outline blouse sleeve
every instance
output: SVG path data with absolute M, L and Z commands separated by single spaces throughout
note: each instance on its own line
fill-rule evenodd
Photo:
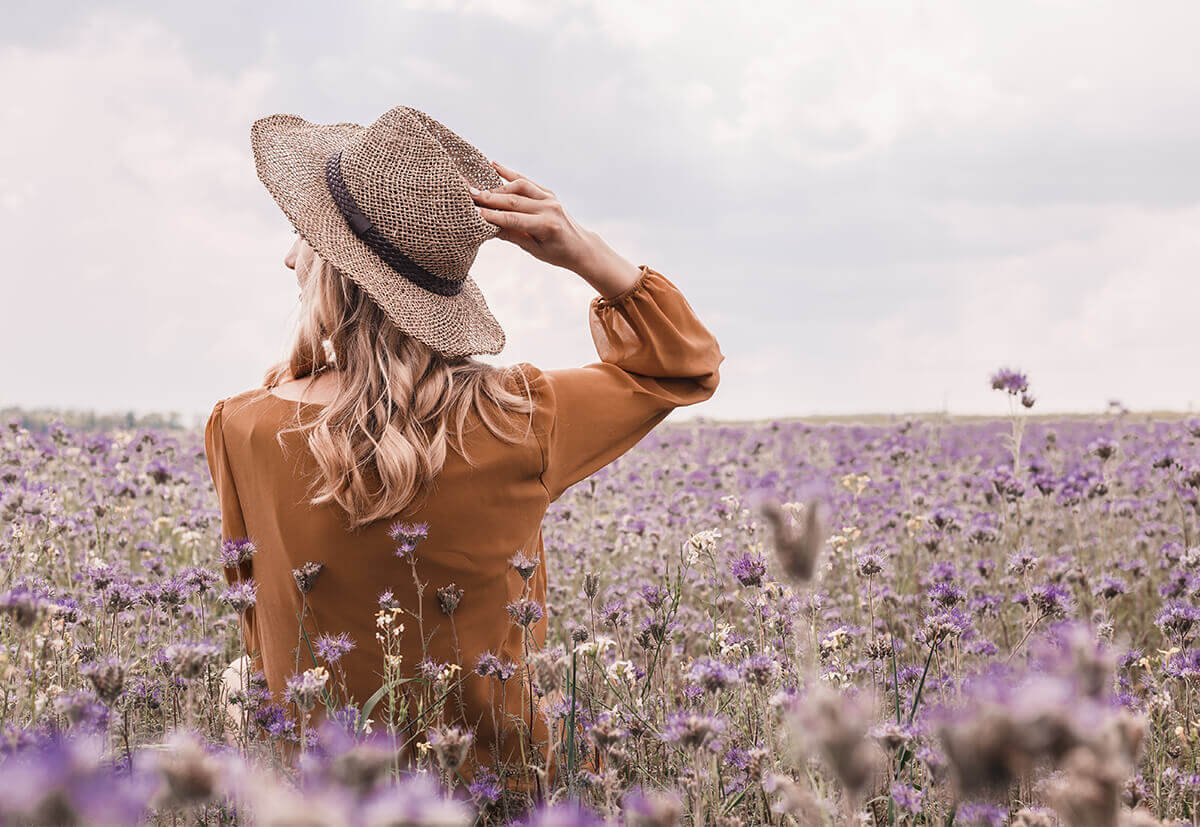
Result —
M 221 510 L 221 542 L 233 539 L 246 539 L 248 534 L 225 446 L 223 427 L 224 400 L 220 400 L 215 405 L 205 427 L 205 448 L 210 472 Z M 255 671 L 262 671 L 261 652 L 254 607 L 250 607 L 240 615 L 240 629 L 246 653 L 250 656 Z M 222 567 L 228 584 L 253 579 L 252 561 L 247 561 L 235 567 Z
M 589 307 L 589 328 L 601 362 L 575 368 L 540 371 L 540 413 L 544 418 L 542 433 L 543 467 L 542 480 L 553 502 L 566 490 L 628 451 L 675 408 L 710 399 L 719 383 L 719 366 L 724 359 L 714 335 L 702 323 L 677 287 L 665 275 L 643 264 L 636 284 L 613 298 L 593 297 Z

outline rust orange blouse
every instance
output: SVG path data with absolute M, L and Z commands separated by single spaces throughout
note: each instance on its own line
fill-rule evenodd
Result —
M 480 655 L 488 652 L 519 665 L 524 663 L 522 629 L 510 618 L 506 605 L 523 598 L 545 604 L 547 572 L 541 530 L 543 513 L 563 492 L 629 450 L 675 408 L 707 400 L 717 388 L 722 354 L 716 340 L 668 277 L 644 264 L 634 286 L 612 299 L 592 298 L 587 319 L 600 361 L 580 367 L 544 371 L 521 362 L 535 402 L 532 431 L 522 444 L 505 444 L 481 426 L 468 429 L 465 441 L 475 467 L 451 450 L 431 492 L 408 510 L 349 534 L 336 505 L 315 507 L 305 503 L 305 490 L 317 466 L 300 433 L 285 434 L 285 451 L 276 442 L 277 429 L 322 403 L 296 402 L 259 387 L 216 402 L 205 429 L 206 452 L 221 510 L 223 540 L 248 537 L 258 549 L 251 561 L 225 569 L 227 580 L 252 579 L 257 586 L 257 604 L 242 615 L 241 632 L 255 669 L 263 672 L 274 700 L 295 713 L 284 701 L 285 685 L 296 670 L 301 595 L 292 572 L 309 561 L 324 565 L 306 599 L 304 627 L 310 640 L 321 633 L 348 635 L 356 645 L 340 662 L 353 702 L 360 707 L 382 686 L 383 652 L 376 638 L 378 596 L 387 589 L 406 610 L 417 611 L 417 596 L 409 563 L 395 556 L 397 544 L 387 531 L 396 522 L 427 522 L 429 532 L 416 548 L 418 574 L 427 585 L 422 602 L 429 657 L 439 662 L 462 664 L 461 709 L 476 730 L 474 750 L 463 770 L 524 754 L 503 732 L 507 713 L 528 718 L 528 699 L 519 679 L 502 684 L 474 673 Z M 405 615 L 401 660 L 409 673 L 423 658 L 415 620 Z M 464 591 L 452 621 L 438 609 L 436 590 L 453 583 Z M 509 561 L 518 550 L 538 564 L 527 586 Z M 546 617 L 531 627 L 537 647 L 545 645 Z M 549 741 L 544 720 L 534 725 L 535 741 Z M 301 671 L 316 665 L 305 645 L 299 661 Z

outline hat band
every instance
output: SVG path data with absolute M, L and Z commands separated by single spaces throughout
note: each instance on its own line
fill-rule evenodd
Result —
M 361 210 L 347 188 L 343 179 L 340 166 L 341 150 L 328 157 L 326 164 L 326 182 L 334 202 L 355 235 L 396 272 L 418 286 L 430 292 L 445 296 L 457 295 L 463 288 L 466 279 L 445 279 L 428 272 L 407 256 L 387 239 Z

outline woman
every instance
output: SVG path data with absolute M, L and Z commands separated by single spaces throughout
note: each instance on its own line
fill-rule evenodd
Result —
M 540 786 L 556 772 L 545 692 L 525 665 L 546 643 L 546 565 L 540 526 L 544 511 L 567 489 L 628 450 L 677 407 L 709 399 L 718 385 L 719 346 L 672 281 L 648 265 L 635 266 L 571 217 L 551 190 L 485 157 L 443 125 L 415 109 L 397 106 L 367 128 L 351 124 L 320 125 L 282 114 L 259 120 L 251 131 L 258 173 L 300 234 L 284 260 L 300 283 L 300 321 L 289 359 L 268 371 L 263 386 L 216 402 L 205 430 L 206 450 L 222 513 L 223 562 L 229 583 L 252 582 L 253 606 L 241 601 L 241 630 L 253 670 L 262 672 L 273 701 L 286 709 L 301 738 L 334 709 L 349 723 L 375 698 L 363 718 L 417 742 L 428 736 L 443 763 L 468 778 L 481 766 L 530 770 L 506 781 L 524 791 Z M 587 319 L 601 361 L 580 367 L 543 371 L 527 363 L 499 369 L 470 357 L 499 351 L 505 338 L 467 272 L 479 243 L 493 236 L 509 241 L 544 261 L 574 272 L 595 288 Z

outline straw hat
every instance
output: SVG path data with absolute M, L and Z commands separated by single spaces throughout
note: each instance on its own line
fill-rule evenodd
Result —
M 428 114 L 407 106 L 395 106 L 367 127 L 352 123 L 316 124 L 294 115 L 276 114 L 255 120 L 250 131 L 257 174 L 297 230 L 320 255 L 366 291 L 400 329 L 448 357 L 501 352 L 506 337 L 469 272 L 481 244 L 499 234 L 501 228 L 481 218 L 467 186 L 490 190 L 506 183 L 477 149 Z

